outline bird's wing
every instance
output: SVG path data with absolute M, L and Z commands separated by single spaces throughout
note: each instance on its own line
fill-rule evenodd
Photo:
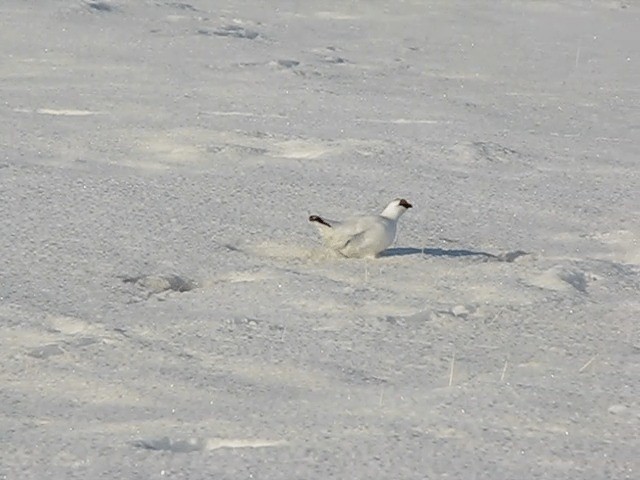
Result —
M 377 217 L 373 216 L 363 216 L 361 217 L 354 217 L 341 222 L 333 221 L 331 229 L 327 229 L 327 241 L 332 248 L 339 250 L 343 249 L 348 245 L 354 246 L 365 240 L 368 232 L 377 228 Z
M 389 238 L 393 239 L 394 233 L 390 232 L 388 222 L 381 218 L 376 218 L 376 220 L 371 222 L 366 222 L 366 228 L 357 234 L 353 235 L 345 245 L 341 252 L 348 256 L 356 254 L 376 253 L 382 250 L 388 246 Z

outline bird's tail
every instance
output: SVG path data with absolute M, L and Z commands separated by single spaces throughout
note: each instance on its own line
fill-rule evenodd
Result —
M 316 215 L 312 215 L 309 217 L 309 221 L 312 222 L 319 223 L 317 224 L 323 225 L 329 228 L 332 228 L 332 225 L 321 217 Z

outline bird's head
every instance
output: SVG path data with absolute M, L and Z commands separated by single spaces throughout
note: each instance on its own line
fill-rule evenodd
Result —
M 397 220 L 401 216 L 410 208 L 413 206 L 406 200 L 402 198 L 397 198 L 388 204 L 381 214 L 382 216 L 393 220 Z

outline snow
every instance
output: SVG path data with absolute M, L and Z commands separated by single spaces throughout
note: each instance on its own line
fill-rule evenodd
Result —
M 618 0 L 367 2 L 52 0 L 45 2 L 6 0 L 0 3 L 0 147 L 0 433 L 0 479 L 81 478 L 331 478 L 588 479 L 638 478 L 640 441 L 640 4 Z M 396 244 L 379 260 L 342 259 L 326 254 L 306 218 L 320 208 L 329 218 L 374 211 L 395 197 L 406 197 L 414 206 L 402 220 Z

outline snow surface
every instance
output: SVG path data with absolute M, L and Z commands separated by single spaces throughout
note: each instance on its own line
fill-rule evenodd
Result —
M 0 328 L 0 479 L 142 478 L 385 479 L 618 479 L 640 479 L 640 6 L 633 0 L 555 0 L 311 1 L 1 0 L 0 5 Z M 402 220 L 397 245 L 376 261 L 337 259 L 323 251 L 307 215 L 320 212 L 330 217 L 378 210 L 398 195 L 415 205 Z

